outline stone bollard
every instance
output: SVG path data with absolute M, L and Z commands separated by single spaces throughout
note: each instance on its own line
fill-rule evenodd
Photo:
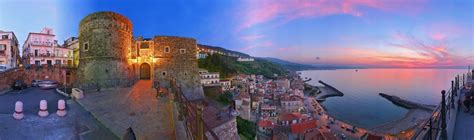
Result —
M 38 113 L 39 116 L 42 117 L 46 117 L 50 114 L 49 113 L 47 109 L 47 101 L 45 100 L 41 100 L 40 103 L 40 109 Z
M 13 117 L 18 120 L 23 119 L 24 116 L 23 111 L 23 103 L 21 101 L 17 101 L 15 104 L 15 110 L 13 114 Z
M 62 117 L 66 115 L 66 112 L 65 107 L 66 109 L 65 105 L 65 101 L 63 99 L 59 99 L 61 100 L 58 100 L 58 109 L 56 113 L 58 116 Z

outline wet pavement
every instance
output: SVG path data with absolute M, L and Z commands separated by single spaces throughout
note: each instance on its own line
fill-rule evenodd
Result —
M 44 90 L 39 88 L 33 87 L 34 88 L 29 88 L 22 90 L 13 90 L 6 93 L 7 94 L 0 95 L 0 114 L 9 114 L 13 112 L 14 110 L 16 100 L 17 101 L 22 101 L 23 103 L 24 109 L 24 113 L 27 114 L 37 114 L 39 110 L 39 106 L 40 100 L 47 100 L 48 104 L 48 110 L 49 112 L 56 111 L 57 109 L 57 103 L 59 99 L 65 99 L 67 98 L 57 93 L 54 89 L 48 90 Z
M 67 114 L 65 117 L 60 117 L 55 114 L 57 109 L 57 99 L 66 99 L 54 90 L 43 90 L 36 88 L 30 88 L 20 91 L 11 91 L 8 93 L 0 96 L 0 140 L 14 140 L 35 139 L 42 140 L 42 139 L 53 140 L 113 140 L 118 138 L 94 118 L 89 112 L 85 110 L 76 102 L 72 100 L 66 100 Z M 20 100 L 24 102 L 24 111 L 25 117 L 21 120 L 15 120 L 12 116 L 14 105 L 17 100 Z M 48 106 L 49 116 L 44 118 L 38 116 L 37 113 L 39 109 L 39 101 L 43 99 L 48 100 Z

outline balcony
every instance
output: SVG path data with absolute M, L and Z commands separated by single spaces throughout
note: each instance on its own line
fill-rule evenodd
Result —
M 53 46 L 53 43 L 51 42 L 47 42 L 37 41 L 33 41 L 29 43 L 32 45 L 37 46 Z
M 36 56 L 35 53 L 31 53 L 27 56 L 34 57 L 55 57 L 55 55 L 51 53 L 38 53 Z

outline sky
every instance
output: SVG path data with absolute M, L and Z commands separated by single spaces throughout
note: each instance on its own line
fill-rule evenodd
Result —
M 300 63 L 320 65 L 331 65 L 377 67 L 396 67 L 413 68 L 436 67 L 464 67 L 474 64 L 474 26 L 473 22 L 474 2 L 470 0 L 329 0 L 225 0 L 87 0 L 0 0 L 0 30 L 14 31 L 22 45 L 29 32 L 38 32 L 44 27 L 54 28 L 58 42 L 62 42 L 69 37 L 78 35 L 79 24 L 80 20 L 89 14 L 99 11 L 114 11 L 127 17 L 133 22 L 133 35 L 148 38 L 158 35 L 166 35 L 190 37 L 197 39 L 198 43 L 222 47 L 228 49 L 243 52 L 258 57 L 273 57 Z

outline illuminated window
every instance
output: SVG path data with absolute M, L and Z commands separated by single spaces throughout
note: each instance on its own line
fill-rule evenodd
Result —
M 169 53 L 170 51 L 170 47 L 169 46 L 165 46 L 164 51 L 165 53 Z

